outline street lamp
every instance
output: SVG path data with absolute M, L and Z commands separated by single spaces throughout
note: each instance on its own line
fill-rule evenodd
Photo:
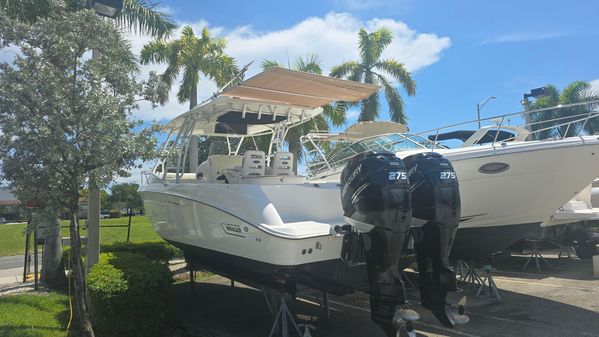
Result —
M 99 15 L 111 18 L 114 18 L 119 15 L 122 9 L 123 5 L 123 0 L 91 0 L 91 8 Z
M 529 97 L 538 98 L 547 96 L 546 87 L 540 87 L 531 90 L 529 94 L 524 93 L 523 99 L 520 103 L 523 105 L 525 114 L 524 113 L 525 119 L 525 127 L 530 133 L 532 130 L 532 121 L 531 116 L 529 112 L 530 108 L 530 104 Z M 529 134 L 525 140 L 530 140 L 533 138 Z
M 479 130 L 481 126 L 480 117 L 480 110 L 491 100 L 496 98 L 496 96 L 490 96 L 481 102 L 477 104 L 477 109 L 478 125 Z
M 90 180 L 88 198 L 87 238 L 87 251 L 85 271 L 88 272 L 91 267 L 99 262 L 100 244 L 100 190 L 97 185 Z M 99 15 L 114 19 L 121 12 L 123 5 L 123 0 L 92 0 L 89 4 L 91 8 Z M 95 49 L 92 52 L 92 58 L 95 58 L 99 56 Z

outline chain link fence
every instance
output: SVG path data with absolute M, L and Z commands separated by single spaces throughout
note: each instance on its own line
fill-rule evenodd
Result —
M 100 245 L 122 242 L 132 242 L 136 243 L 147 242 L 160 242 L 162 240 L 154 230 L 148 217 L 144 215 L 134 215 L 130 217 L 128 216 L 113 218 L 100 219 Z M 61 226 L 61 233 L 63 237 L 70 237 L 68 221 L 62 221 Z M 80 234 L 83 238 L 87 236 L 87 228 L 86 224 L 87 220 L 80 219 L 81 227 Z

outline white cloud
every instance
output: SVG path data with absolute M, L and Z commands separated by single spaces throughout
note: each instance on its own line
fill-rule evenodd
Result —
M 570 35 L 570 32 L 559 31 L 554 32 L 525 32 L 506 34 L 486 39 L 483 43 L 485 44 L 502 43 L 525 42 L 542 40 L 558 38 L 563 37 Z
M 367 21 L 363 21 L 348 13 L 330 13 L 322 17 L 310 17 L 288 28 L 263 32 L 257 31 L 250 25 L 228 29 L 224 27 L 212 26 L 205 20 L 189 23 L 181 23 L 181 27 L 187 24 L 192 26 L 197 35 L 206 25 L 214 35 L 224 36 L 228 42 L 227 53 L 235 58 L 240 66 L 255 61 L 246 75 L 251 76 L 260 71 L 260 62 L 265 59 L 273 59 L 286 64 L 288 57 L 292 63 L 295 58 L 310 52 L 316 52 L 322 61 L 325 73 L 333 66 L 342 62 L 358 58 L 357 33 L 364 26 L 369 32 L 385 25 L 394 32 L 394 39 L 383 54 L 383 58 L 395 58 L 404 64 L 409 71 L 414 72 L 438 61 L 443 51 L 451 45 L 450 39 L 431 33 L 418 33 L 403 22 L 391 19 L 383 19 L 375 18 Z M 171 91 L 169 103 L 165 106 L 152 110 L 149 104 L 142 104 L 137 116 L 146 120 L 158 120 L 169 119 L 187 110 L 186 105 L 178 104 L 176 98 L 176 86 Z M 217 88 L 206 79 L 200 82 L 199 95 L 200 99 L 209 97 Z M 152 39 L 145 36 L 130 35 L 134 52 L 138 54 L 144 44 Z M 145 77 L 150 70 L 162 72 L 166 66 L 160 65 L 149 65 L 142 68 Z M 180 31 L 174 36 L 179 36 Z
M 403 7 L 408 0 L 334 0 L 333 3 L 342 8 L 352 11 L 363 11 L 375 9 L 380 8 Z
M 591 86 L 591 90 L 596 93 L 599 94 L 599 79 L 597 79 L 589 82 Z

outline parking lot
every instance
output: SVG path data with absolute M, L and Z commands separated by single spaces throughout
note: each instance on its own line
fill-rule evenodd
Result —
M 528 255 L 517 255 L 494 265 L 497 270 L 493 275 L 501 293 L 501 301 L 487 295 L 477 297 L 470 291 L 463 290 L 468 298 L 466 310 L 471 319 L 470 323 L 457 329 L 449 329 L 440 325 L 436 319 L 420 306 L 413 306 L 422 316 L 415 326 L 419 336 L 599 336 L 599 279 L 593 277 L 592 260 L 568 259 L 557 259 L 557 252 L 543 253 L 555 269 L 544 268 L 539 274 L 531 265 L 524 273 L 522 269 Z M 170 314 L 182 329 L 192 336 L 217 336 L 221 337 L 267 336 L 272 323 L 263 295 L 260 291 L 240 285 L 231 289 L 229 280 L 216 276 L 207 276 L 196 286 L 194 294 L 190 295 L 188 282 L 180 283 L 174 286 Z M 370 321 L 368 296 L 363 293 L 342 297 L 330 297 L 331 315 L 327 322 L 318 321 L 313 336 L 360 336 L 385 337 L 378 327 Z M 297 312 L 304 318 L 316 317 L 320 310 L 317 304 L 308 299 L 299 301 Z M 418 301 L 418 291 L 410 290 L 407 296 L 414 301 Z

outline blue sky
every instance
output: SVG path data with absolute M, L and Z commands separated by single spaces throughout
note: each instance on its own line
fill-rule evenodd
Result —
M 588 1 L 553 2 L 547 1 L 423 1 L 408 0 L 388 1 L 365 0 L 293 1 L 233 1 L 205 2 L 172 0 L 163 2 L 159 5 L 179 23 L 190 24 L 197 30 L 204 26 L 229 39 L 228 52 L 239 60 L 240 65 L 254 58 L 257 64 L 265 58 L 273 58 L 283 62 L 310 51 L 319 53 L 326 69 L 345 60 L 356 58 L 357 40 L 356 32 L 359 27 L 374 29 L 382 25 L 390 26 L 396 34 L 396 41 L 385 56 L 394 57 L 405 63 L 412 72 L 418 86 L 416 96 L 405 99 L 410 129 L 417 131 L 476 118 L 476 104 L 492 94 L 498 97 L 486 105 L 482 112 L 483 117 L 521 110 L 519 102 L 526 90 L 549 83 L 562 87 L 575 80 L 594 81 L 595 88 L 599 90 L 598 36 L 599 32 L 596 15 L 599 11 L 599 3 Z M 150 112 L 146 106 L 141 114 L 142 118 L 168 118 L 186 110 L 173 99 L 166 107 Z M 205 96 L 215 89 L 208 83 L 204 83 L 200 89 L 200 96 Z M 134 45 L 140 45 L 147 39 L 133 36 Z M 388 119 L 387 110 L 381 112 L 381 119 Z M 255 65 L 249 74 L 259 72 Z

